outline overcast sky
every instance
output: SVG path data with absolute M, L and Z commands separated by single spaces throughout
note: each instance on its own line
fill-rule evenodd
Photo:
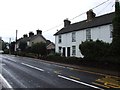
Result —
M 43 36 L 47 39 L 51 40 L 52 42 L 56 41 L 54 39 L 53 33 L 54 35 L 57 31 L 58 28 L 58 30 L 64 26 L 62 25 L 56 28 L 53 28 L 54 27 L 63 23 L 63 20 L 67 18 L 70 19 L 71 19 L 80 14 L 87 11 L 92 8 L 107 0 L 0 0 L 0 35 L 4 41 L 5 41 L 9 42 L 9 38 L 11 38 L 13 42 L 15 39 L 15 33 L 17 29 L 18 31 L 18 38 L 22 37 L 24 35 L 22 34 L 27 34 L 31 31 L 33 31 L 36 35 L 36 30 L 38 29 L 42 30 L 43 34 Z M 96 14 L 97 16 L 101 15 L 105 13 L 113 12 L 114 10 L 114 0 L 110 0 L 104 4 L 93 10 Z M 85 14 L 70 21 L 73 22 L 71 23 L 82 21 L 80 20 L 86 19 L 86 14 Z M 53 29 L 51 29 L 52 27 Z

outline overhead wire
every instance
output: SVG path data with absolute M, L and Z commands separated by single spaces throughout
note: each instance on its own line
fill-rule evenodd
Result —
M 54 29 L 64 24 L 62 23 L 60 24 L 55 26 L 43 32 L 46 32 Z
M 108 1 L 105 1 L 102 3 L 90 9 L 92 9 L 92 10 L 104 4 L 110 0 L 106 0 Z M 78 15 L 71 19 L 69 20 L 72 20 L 86 13 L 86 12 L 81 13 L 83 14 Z
M 86 24 L 86 27 L 89 23 L 85 23 L 87 22 L 86 20 L 86 22 L 81 24 L 80 26 L 82 27 Z M 112 2 L 108 3 L 107 5 L 104 9 L 108 7 Z
M 60 24 L 55 26 L 43 32 L 46 32 L 54 29 L 64 24 L 62 23 Z M 92 9 L 92 10 L 104 4 L 109 1 L 111 0 L 107 0 L 98 5 L 90 9 Z M 76 16 L 71 19 L 68 20 L 74 20 L 76 18 L 81 16 L 87 12 L 84 12 Z
M 98 12 L 98 14 L 99 14 L 105 10 L 112 2 L 109 2 L 103 9 Z

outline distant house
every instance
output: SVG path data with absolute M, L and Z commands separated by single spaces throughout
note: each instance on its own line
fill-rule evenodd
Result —
M 112 31 L 113 27 L 112 24 L 112 20 L 114 16 L 114 13 L 111 13 L 96 17 L 95 18 L 96 14 L 92 11 L 94 10 L 90 10 L 86 13 L 87 15 L 87 20 L 82 21 L 75 23 L 71 24 L 71 21 L 67 20 L 69 19 L 64 20 L 64 26 L 61 30 L 54 34 L 55 36 L 55 52 L 57 53 L 61 53 L 62 56 L 70 57 L 68 56 L 75 57 L 83 57 L 83 54 L 82 56 L 80 49 L 79 51 L 79 46 L 81 43 L 82 42 L 87 40 L 91 40 L 91 39 L 95 41 L 95 40 L 100 39 L 98 40 L 103 40 L 105 42 L 111 43 L 112 41 Z
M 47 44 L 47 49 L 49 54 L 53 54 L 55 51 L 55 45 L 52 41 L 48 46 Z
M 28 47 L 31 47 L 33 44 L 42 42 L 47 44 L 47 46 L 52 43 L 50 40 L 46 40 L 44 36 L 42 35 L 42 31 L 40 30 L 36 30 L 37 34 L 35 36 L 33 32 L 29 32 L 29 36 L 26 34 L 23 35 L 23 38 L 18 39 L 17 42 L 17 47 L 19 50 L 19 46 L 20 42 L 26 42 Z M 54 46 L 53 48 L 55 48 Z

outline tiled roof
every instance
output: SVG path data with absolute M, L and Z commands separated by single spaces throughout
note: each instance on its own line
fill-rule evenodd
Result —
M 25 42 L 30 41 L 38 37 L 38 36 L 42 37 L 47 43 L 47 40 L 42 36 L 44 35 L 39 34 L 38 35 L 34 35 L 30 37 L 21 38 L 17 40 L 18 43 L 22 41 Z
M 100 16 L 96 17 L 90 21 L 85 20 L 83 21 L 71 24 L 68 26 L 61 29 L 61 30 L 54 34 L 55 35 L 57 35 L 71 32 L 76 31 L 82 30 L 87 28 L 91 28 L 104 25 L 111 24 L 112 22 L 112 20 L 114 16 L 114 12 Z
M 32 35 L 34 36 L 29 37 L 29 41 L 30 41 L 37 38 L 38 37 L 42 37 L 46 42 L 46 39 L 42 36 L 44 35 L 38 34 L 36 35 Z
M 52 43 L 51 41 L 46 39 L 43 35 L 39 34 L 35 35 L 34 35 L 30 37 L 20 38 L 17 40 L 17 43 L 30 41 L 36 39 L 38 37 L 42 37 L 46 42 L 46 44 L 47 46 Z M 54 44 L 54 43 L 53 42 L 53 44 Z

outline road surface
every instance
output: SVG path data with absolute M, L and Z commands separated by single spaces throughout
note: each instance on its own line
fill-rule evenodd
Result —
M 54 63 L 50 63 L 45 61 L 31 58 L 23 57 L 8 55 L 1 55 L 1 64 L 2 68 L 1 77 L 5 80 L 2 82 L 6 82 L 9 89 L 10 88 L 14 88 L 12 89 L 21 88 L 87 88 L 94 89 L 103 90 L 107 88 L 109 88 L 111 87 L 104 84 L 106 83 L 102 84 L 102 80 L 99 79 L 106 77 L 105 76 L 100 74 L 92 73 L 80 70 L 75 69 L 67 66 L 59 65 Z

